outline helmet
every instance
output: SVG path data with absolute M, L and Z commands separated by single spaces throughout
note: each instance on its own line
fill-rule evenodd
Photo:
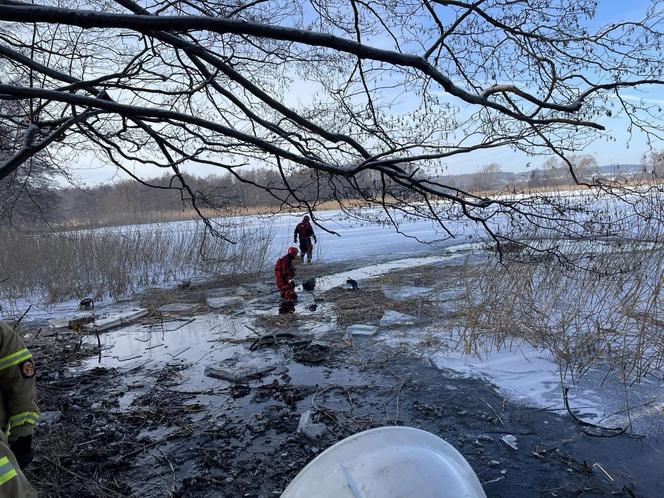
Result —
M 292 256 L 297 256 L 298 252 L 299 252 L 297 247 L 291 246 L 290 248 L 289 246 L 287 253 Z
M 487 498 L 475 473 L 463 456 L 450 445 L 435 435 L 418 429 L 400 426 L 377 428 L 354 435 L 337 443 L 319 455 L 298 474 L 283 493 L 280 498 L 354 498 L 359 496 L 388 498 L 395 497 L 412 497 Z

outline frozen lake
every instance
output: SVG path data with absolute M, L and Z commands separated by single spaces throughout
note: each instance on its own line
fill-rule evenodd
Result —
M 466 220 L 450 222 L 450 228 L 454 228 L 455 238 L 451 237 L 439 226 L 431 220 L 397 218 L 398 230 L 392 225 L 383 223 L 379 224 L 355 219 L 339 210 L 316 212 L 317 221 L 323 228 L 312 224 L 318 241 L 314 248 L 314 259 L 326 262 L 354 261 L 358 259 L 387 260 L 433 253 L 442 248 L 486 239 L 487 234 L 473 223 Z M 247 216 L 211 219 L 212 224 L 222 232 L 227 233 L 239 244 L 244 243 L 236 233 L 241 230 L 254 231 L 267 234 L 271 240 L 269 248 L 269 262 L 284 254 L 289 246 L 293 245 L 293 233 L 296 225 L 302 220 L 304 213 Z M 197 220 L 103 228 L 98 230 L 107 230 L 120 232 L 147 231 L 164 231 L 170 233 L 193 233 L 203 228 L 203 223 Z
M 330 211 L 319 214 L 321 224 L 329 230 L 338 233 L 338 235 L 326 232 L 320 228 L 315 228 L 319 244 L 315 246 L 315 258 L 328 262 L 361 260 L 366 258 L 388 260 L 433 253 L 440 249 L 479 240 L 485 235 L 464 224 L 462 235 L 452 239 L 430 220 L 402 220 L 399 226 L 400 234 L 393 226 L 371 224 L 347 218 L 342 212 Z M 285 249 L 292 244 L 294 227 L 301 219 L 301 215 L 288 214 L 275 217 L 270 224 L 274 234 L 274 240 L 270 252 L 274 255 L 285 253 Z M 457 228 L 461 228 L 461 223 L 457 223 Z

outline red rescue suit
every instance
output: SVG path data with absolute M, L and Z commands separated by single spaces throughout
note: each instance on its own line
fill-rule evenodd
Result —
M 294 258 L 291 254 L 287 254 L 277 260 L 274 271 L 275 273 L 276 285 L 280 292 L 283 299 L 287 301 L 292 301 L 297 299 L 297 296 L 294 290 L 294 286 L 293 279 L 295 275 L 295 270 L 292 263 Z
M 312 240 L 317 242 L 313 229 L 307 216 L 296 227 L 294 231 L 294 242 L 298 242 L 299 237 L 299 243 L 302 260 L 304 260 L 306 254 L 308 261 L 311 261 L 313 248 Z

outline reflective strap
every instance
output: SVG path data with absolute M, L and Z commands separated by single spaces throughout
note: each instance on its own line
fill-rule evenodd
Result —
M 9 435 L 11 429 L 23 425 L 27 424 L 36 425 L 39 417 L 39 413 L 32 411 L 25 412 L 19 413 L 10 417 L 6 434 Z
M 20 363 L 33 357 L 27 348 L 24 348 L 10 355 L 0 358 L 0 371 Z
M 17 476 L 17 473 L 13 465 L 6 456 L 1 458 L 0 459 L 0 485 L 4 484 L 13 478 Z

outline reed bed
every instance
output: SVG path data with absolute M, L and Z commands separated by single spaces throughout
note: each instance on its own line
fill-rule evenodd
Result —
M 115 299 L 139 292 L 149 287 L 169 286 L 188 281 L 259 272 L 265 268 L 270 237 L 269 229 L 252 230 L 234 226 L 226 231 L 229 241 L 208 232 L 202 224 L 184 229 L 166 223 L 149 229 L 137 226 L 118 229 L 102 229 L 61 232 L 26 233 L 10 229 L 0 230 L 0 301 L 9 302 L 23 298 L 40 298 L 49 302 L 86 297 Z

